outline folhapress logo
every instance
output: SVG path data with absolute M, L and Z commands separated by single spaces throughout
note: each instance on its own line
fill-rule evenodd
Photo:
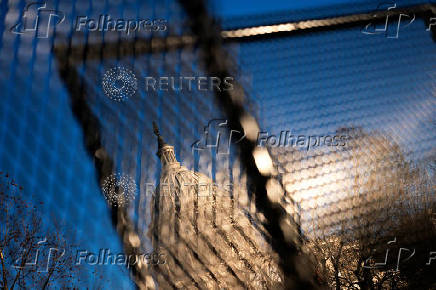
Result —
M 219 154 L 230 154 L 230 147 L 232 143 L 236 144 L 243 140 L 246 136 L 245 133 L 237 130 L 232 130 L 228 124 L 228 120 L 222 119 L 213 119 L 209 121 L 208 125 L 204 127 L 204 131 L 202 137 L 191 145 L 192 152 L 206 149 L 215 148 L 218 155 Z
M 382 9 L 386 9 L 387 13 L 384 23 L 381 27 L 377 27 L 374 23 L 370 22 L 360 31 L 364 34 L 374 35 L 377 34 L 384 34 L 388 38 L 399 38 L 400 29 L 404 28 L 408 26 L 414 22 L 416 17 L 414 13 L 410 15 L 401 13 L 395 16 L 395 13 L 391 13 L 398 7 L 395 3 L 383 3 L 378 6 L 378 10 Z M 406 25 L 405 23 L 404 19 L 408 19 Z M 374 15 L 375 18 L 378 15 Z
M 108 31 L 123 32 L 130 36 L 134 32 L 153 32 L 166 31 L 168 27 L 167 20 L 163 19 L 113 19 L 111 15 L 102 14 L 95 18 L 88 16 L 78 16 L 73 24 L 74 30 L 78 32 L 95 31 Z M 65 19 L 65 13 L 57 10 L 47 8 L 46 1 L 35 1 L 26 5 L 17 23 L 10 28 L 10 32 L 17 34 L 27 34 L 32 35 L 35 33 L 37 38 L 48 38 L 53 27 L 62 23 Z
M 37 250 L 33 259 L 29 257 L 29 261 L 23 260 L 22 261 L 22 257 L 25 257 L 24 253 L 19 257 L 21 258 L 16 259 L 12 267 L 16 269 L 22 269 L 27 267 L 31 267 L 36 268 L 37 273 L 45 272 L 45 273 L 49 272 L 49 267 L 52 262 L 55 262 L 61 258 L 65 255 L 65 249 L 61 249 L 53 247 L 48 248 L 48 253 L 42 254 L 41 249 L 46 242 L 47 244 L 47 237 L 37 242 L 35 247 L 30 250 Z M 31 257 L 34 253 L 30 252 L 25 254 Z
M 36 38 L 49 38 L 50 28 L 63 22 L 65 18 L 65 14 L 63 12 L 51 9 L 47 9 L 46 2 L 42 1 L 38 1 L 27 4 L 19 20 L 10 30 L 13 33 L 17 34 L 32 33 L 36 33 Z

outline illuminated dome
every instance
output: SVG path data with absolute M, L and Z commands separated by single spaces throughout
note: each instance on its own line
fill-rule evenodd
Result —
M 155 133 L 158 138 L 158 152 L 162 165 L 160 181 L 152 201 L 152 220 L 149 232 L 154 250 L 166 254 L 166 264 L 153 266 L 159 284 L 165 287 L 189 288 L 193 287 L 204 288 L 229 287 L 267 289 L 278 285 L 283 280 L 276 261 L 266 240 L 268 236 L 260 223 L 253 218 L 249 219 L 247 213 L 236 205 L 231 195 L 231 190 L 220 188 L 210 178 L 203 174 L 189 170 L 176 160 L 173 146 L 166 144 L 155 125 Z

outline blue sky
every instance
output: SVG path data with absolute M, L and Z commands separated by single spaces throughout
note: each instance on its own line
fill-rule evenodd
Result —
M 271 0 L 267 1 L 257 0 L 241 0 L 237 1 L 231 0 L 214 0 L 213 3 L 217 15 L 228 17 L 231 16 L 238 16 L 250 14 L 260 14 L 307 8 L 312 8 L 331 5 L 334 4 L 368 2 L 370 1 L 354 0 L 313 0 L 309 1 L 305 0 L 297 0 L 293 1 L 289 0 L 286 1 L 282 0 Z
M 282 12 L 288 10 L 308 9 L 326 6 L 330 6 L 340 4 L 365 3 L 369 3 L 373 2 L 376 6 L 380 3 L 388 3 L 392 2 L 397 4 L 399 6 L 408 2 L 435 3 L 435 0 L 424 1 L 426 0 L 419 1 L 397 0 L 398 1 L 388 0 L 378 0 L 374 1 L 362 0 L 309 0 L 311 1 L 303 0 L 270 0 L 266 1 L 260 0 L 212 0 L 211 2 L 214 8 L 214 13 L 219 16 L 224 17 L 243 16 L 245 15 L 262 14 L 277 12 Z

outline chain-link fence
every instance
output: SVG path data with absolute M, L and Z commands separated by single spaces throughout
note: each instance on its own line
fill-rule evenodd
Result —
M 1 136 L 0 169 L 10 171 L 25 189 L 45 200 L 45 210 L 76 230 L 81 247 L 98 252 L 101 247 L 135 256 L 155 252 L 162 260 L 154 264 L 138 261 L 128 267 L 102 266 L 102 278 L 87 275 L 87 283 L 96 287 L 126 288 L 131 286 L 127 273 L 138 288 L 319 288 L 356 289 L 433 287 L 431 260 L 435 234 L 431 221 L 434 198 L 435 91 L 433 6 L 410 1 L 393 4 L 366 3 L 287 13 L 214 20 L 213 14 L 203 1 L 46 2 L 32 7 L 23 1 L 4 1 L 2 5 L 0 55 L 2 71 Z M 155 122 L 167 145 L 159 146 L 151 122 Z M 379 264 L 388 248 L 391 254 L 384 264 Z M 42 219 L 49 225 L 50 217 Z

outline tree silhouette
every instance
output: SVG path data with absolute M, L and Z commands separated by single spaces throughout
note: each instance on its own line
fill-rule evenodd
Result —
M 50 231 L 43 231 L 42 220 L 39 212 L 42 202 L 35 204 L 27 201 L 22 197 L 23 188 L 15 183 L 7 173 L 0 172 L 0 285 L 2 289 L 26 288 L 45 289 L 54 285 L 58 287 L 70 287 L 78 281 L 79 266 L 74 264 L 73 247 L 63 235 L 60 230 L 59 226 L 52 226 Z
M 434 267 L 425 265 L 431 245 L 435 240 L 435 230 L 431 219 L 431 215 L 435 202 L 430 176 L 427 172 L 406 159 L 399 146 L 393 141 L 377 132 L 367 133 L 360 128 L 340 128 L 337 133 L 349 135 L 347 145 L 342 151 L 345 160 L 349 162 L 351 170 L 348 171 L 348 179 L 352 185 L 346 208 L 339 208 L 340 212 L 336 227 L 327 229 L 325 221 L 314 215 L 313 230 L 307 237 L 306 250 L 310 253 L 320 280 L 329 288 L 340 289 L 422 289 L 431 285 L 435 282 L 430 272 Z M 400 248 L 407 249 L 407 253 L 399 263 L 397 258 Z M 408 256 L 414 256 L 410 261 L 402 261 Z

